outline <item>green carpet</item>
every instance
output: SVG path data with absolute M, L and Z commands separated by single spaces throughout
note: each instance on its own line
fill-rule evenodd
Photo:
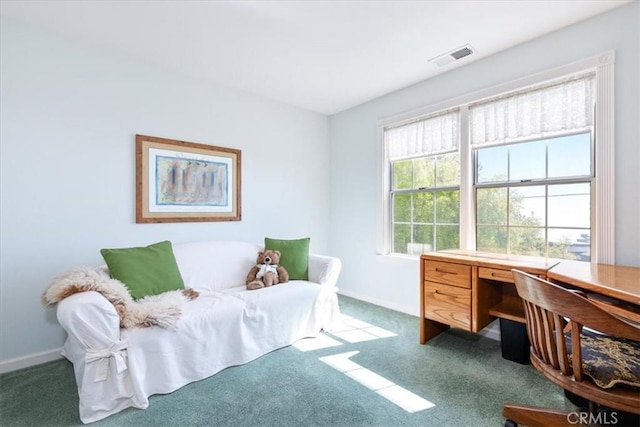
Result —
M 505 423 L 500 411 L 504 401 L 553 407 L 558 409 L 571 408 L 562 391 L 528 365 L 522 365 L 502 359 L 499 342 L 457 330 L 447 331 L 423 346 L 418 343 L 418 318 L 341 296 L 340 303 L 342 313 L 398 335 L 352 343 L 328 334 L 342 345 L 303 352 L 292 346 L 273 352 L 245 365 L 227 369 L 207 379 L 186 386 L 168 395 L 157 395 L 150 398 L 150 406 L 147 410 L 129 409 L 93 424 L 97 426 L 365 426 L 500 426 Z M 64 426 L 81 425 L 77 411 L 78 401 L 72 366 L 64 359 L 0 375 L 0 426 Z M 349 360 L 436 405 L 417 412 L 410 413 L 318 358 L 347 352 L 358 352 Z

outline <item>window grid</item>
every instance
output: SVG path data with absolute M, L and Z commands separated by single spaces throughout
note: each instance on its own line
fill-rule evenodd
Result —
M 484 249 L 499 251 L 499 247 L 487 247 L 480 235 L 483 229 L 504 227 L 506 231 L 506 239 L 504 252 L 508 254 L 550 256 L 558 258 L 570 258 L 590 261 L 590 251 L 580 249 L 585 243 L 586 235 L 590 237 L 593 226 L 593 220 L 590 214 L 588 226 L 573 226 L 567 223 L 557 226 L 550 225 L 549 220 L 550 216 L 549 203 L 553 198 L 558 198 L 585 195 L 589 197 L 589 206 L 592 205 L 593 196 L 592 192 L 593 188 L 592 181 L 594 177 L 593 154 L 594 149 L 593 134 L 589 132 L 588 137 L 589 145 L 589 163 L 588 174 L 581 174 L 577 176 L 555 177 L 549 178 L 550 172 L 549 148 L 552 143 L 557 142 L 558 138 L 531 140 L 528 143 L 545 142 L 544 159 L 544 178 L 515 180 L 512 175 L 512 152 L 511 147 L 527 143 L 519 142 L 502 145 L 506 150 L 506 177 L 501 180 L 497 178 L 481 183 L 479 174 L 481 167 L 478 153 L 490 147 L 478 147 L 473 149 L 474 169 L 474 186 L 476 218 L 476 234 L 479 250 Z M 514 189 L 523 188 L 534 188 L 543 186 L 544 190 L 543 195 L 534 196 L 544 200 L 544 219 L 542 224 L 536 225 L 531 224 L 525 225 L 514 224 L 512 220 L 512 200 L 514 196 Z M 505 224 L 491 224 L 482 222 L 478 212 L 482 207 L 478 196 L 479 192 L 487 189 L 504 189 L 506 198 L 505 215 Z M 544 240 L 542 253 L 534 247 L 522 248 L 514 250 L 513 234 L 517 230 L 525 231 L 539 229 Z M 567 194 L 549 194 L 549 188 L 573 184 L 586 184 L 589 188 L 589 193 Z M 572 231 L 577 232 L 582 231 L 572 244 L 567 242 L 568 237 L 564 237 L 558 242 L 550 242 L 550 232 Z M 588 134 L 582 133 L 570 135 L 578 138 Z M 560 252 L 563 244 L 567 247 L 565 252 Z M 530 199 L 533 197 L 524 195 L 521 197 Z
M 456 201 L 459 209 L 459 185 L 445 185 L 439 182 L 439 174 L 442 175 L 441 165 L 446 165 L 446 161 L 452 159 L 459 164 L 459 155 L 452 156 L 451 152 L 397 160 L 390 163 L 391 211 L 391 232 L 392 252 L 412 254 L 412 247 L 416 245 L 418 254 L 427 250 L 437 250 L 440 236 L 443 231 L 442 227 L 458 227 L 457 235 L 456 248 L 459 244 L 459 212 L 457 214 L 458 222 L 444 221 L 439 214 L 439 195 L 453 192 L 457 193 Z M 431 194 L 431 212 L 426 214 L 432 221 L 422 221 L 416 220 L 417 214 L 416 199 L 419 194 Z M 419 168 L 416 163 L 427 160 L 433 160 L 433 175 L 429 178 L 433 185 L 427 186 L 419 186 Z M 406 164 L 410 161 L 411 167 L 411 186 L 408 188 L 404 185 L 397 182 L 396 166 L 402 163 Z M 409 204 L 408 221 L 398 220 L 395 214 L 399 196 L 409 196 Z M 431 227 L 430 238 L 416 241 L 416 235 L 420 226 Z M 397 226 L 406 226 L 409 230 L 405 239 L 397 240 L 401 237 L 397 235 Z M 459 183 L 459 166 L 458 175 L 453 179 Z
M 478 236 L 478 250 L 504 253 L 512 255 L 529 255 L 556 258 L 566 258 L 589 261 L 590 255 L 589 251 L 579 250 L 580 246 L 585 246 L 584 238 L 588 241 L 591 234 L 591 226 L 577 226 L 566 223 L 562 225 L 550 225 L 549 200 L 567 196 L 562 194 L 549 194 L 550 187 L 568 184 L 588 184 L 591 188 L 591 181 L 572 179 L 566 181 L 556 180 L 552 183 L 537 183 L 533 185 L 523 184 L 490 185 L 476 188 L 480 191 L 487 190 L 505 190 L 505 222 L 478 222 L 477 232 L 482 235 L 482 230 L 504 228 L 506 236 L 504 247 L 486 245 L 482 238 Z M 544 204 L 544 218 L 540 224 L 519 224 L 512 220 L 511 210 L 513 195 L 512 189 L 543 186 L 545 192 L 536 197 L 542 199 Z M 524 250 L 516 251 L 512 249 L 517 242 L 512 236 L 518 232 L 534 234 L 535 229 L 539 231 L 542 238 L 540 247 L 529 246 Z M 550 234 L 557 232 L 567 233 L 571 231 L 575 232 L 578 237 L 573 240 L 562 240 L 554 242 L 550 241 Z M 591 193 L 580 193 L 572 195 L 584 195 L 591 196 Z M 562 250 L 562 245 L 566 245 L 566 250 Z

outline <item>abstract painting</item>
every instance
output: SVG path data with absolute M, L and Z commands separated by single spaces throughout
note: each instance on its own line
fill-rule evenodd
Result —
M 136 209 L 136 223 L 215 221 L 237 221 L 241 220 L 240 187 L 241 150 L 190 142 L 140 135 L 136 135 L 136 181 L 137 186 Z

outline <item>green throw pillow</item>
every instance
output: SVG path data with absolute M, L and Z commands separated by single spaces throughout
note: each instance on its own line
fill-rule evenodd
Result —
M 308 263 L 310 238 L 306 238 L 293 240 L 288 240 L 265 238 L 265 250 L 277 250 L 281 252 L 280 265 L 286 269 L 289 274 L 289 280 L 308 280 Z
M 139 247 L 115 249 L 104 249 L 100 251 L 108 267 L 111 277 L 120 281 L 126 285 L 134 299 L 139 299 L 146 296 L 159 294 L 173 290 L 184 289 L 184 284 L 172 248 L 171 241 L 164 241 L 144 247 Z

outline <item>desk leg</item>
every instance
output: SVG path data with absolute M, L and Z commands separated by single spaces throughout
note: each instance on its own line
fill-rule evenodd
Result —
M 450 328 L 450 326 L 442 323 L 421 317 L 420 322 L 420 344 L 425 344 L 429 340 L 433 338 L 439 334 Z

